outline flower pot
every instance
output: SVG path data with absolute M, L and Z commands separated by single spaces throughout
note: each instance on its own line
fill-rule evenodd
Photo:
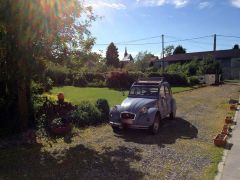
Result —
M 58 97 L 58 101 L 61 103 L 65 102 L 64 101 L 64 93 L 60 93 L 56 96 Z
M 214 142 L 214 144 L 217 146 L 221 146 L 221 147 L 226 145 L 227 141 L 227 135 L 223 134 L 219 134 L 215 137 Z
M 235 111 L 237 110 L 237 104 L 231 104 L 230 106 L 230 110 Z
M 228 116 L 225 118 L 225 123 L 228 124 L 234 123 L 233 122 L 233 121 L 232 117 Z
M 70 132 L 72 128 L 70 124 L 65 124 L 67 125 L 56 127 L 51 127 L 51 132 L 56 135 L 64 135 Z
M 221 134 L 229 135 L 229 128 L 227 124 L 226 123 L 223 127 Z

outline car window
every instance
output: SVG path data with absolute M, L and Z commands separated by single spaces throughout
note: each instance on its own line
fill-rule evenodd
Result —
M 155 98 L 158 94 L 158 88 L 156 87 L 152 87 L 138 86 L 140 87 L 135 86 L 131 88 L 129 94 L 129 96 L 155 96 Z

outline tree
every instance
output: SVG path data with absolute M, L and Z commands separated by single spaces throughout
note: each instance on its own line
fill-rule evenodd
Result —
M 111 42 L 107 49 L 106 54 L 106 64 L 109 66 L 119 67 L 119 56 L 117 47 L 115 46 L 113 42 Z
M 146 70 L 149 66 L 151 58 L 155 56 L 151 53 L 146 51 L 144 52 L 140 52 L 136 55 L 135 60 L 135 62 L 136 70 L 140 71 L 145 72 Z
M 91 48 L 94 43 L 94 38 L 91 38 L 91 34 L 88 29 L 95 17 L 93 14 L 91 7 L 85 7 L 82 2 L 75 0 L 53 0 L 49 1 L 35 0 L 23 0 L 19 1 L 9 0 L 0 0 L 0 28 L 3 33 L 4 39 L 4 46 L 6 49 L 6 55 L 5 59 L 7 66 L 11 67 L 14 73 L 7 71 L 8 74 L 12 79 L 16 87 L 13 87 L 6 83 L 7 89 L 13 89 L 17 92 L 15 97 L 17 106 L 18 118 L 21 131 L 26 131 L 33 123 L 31 96 L 31 91 L 30 86 L 34 71 L 33 66 L 39 62 L 39 59 L 51 59 L 57 61 L 61 60 L 78 50 L 87 51 Z
M 170 46 L 166 46 L 164 49 L 164 53 L 166 57 L 172 55 L 174 50 L 174 46 L 172 45 L 168 45 Z
M 176 54 L 185 54 L 186 53 L 186 49 L 184 48 L 180 45 L 178 46 L 177 46 L 173 52 L 174 56 Z
M 238 44 L 235 44 L 233 48 L 233 49 L 238 50 L 240 49 Z

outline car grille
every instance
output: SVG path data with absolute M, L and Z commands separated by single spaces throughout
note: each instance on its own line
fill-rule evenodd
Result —
M 124 119 L 135 119 L 135 114 L 131 113 L 124 112 L 122 113 L 121 114 L 121 118 Z

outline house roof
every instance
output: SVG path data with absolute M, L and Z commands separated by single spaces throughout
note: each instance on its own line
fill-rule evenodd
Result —
M 198 52 L 182 54 L 178 54 L 165 57 L 164 60 L 165 61 L 171 62 L 178 61 L 182 61 L 193 60 L 191 59 L 195 58 L 199 60 L 203 59 L 209 55 L 215 57 L 217 59 L 235 58 L 240 58 L 240 50 L 239 50 L 229 49 L 231 50 L 226 50 L 212 51 Z M 162 59 L 161 59 L 158 61 L 162 61 Z
M 132 54 L 128 54 L 128 55 L 124 57 L 121 61 L 129 61 L 133 60 L 132 56 L 130 55 Z

